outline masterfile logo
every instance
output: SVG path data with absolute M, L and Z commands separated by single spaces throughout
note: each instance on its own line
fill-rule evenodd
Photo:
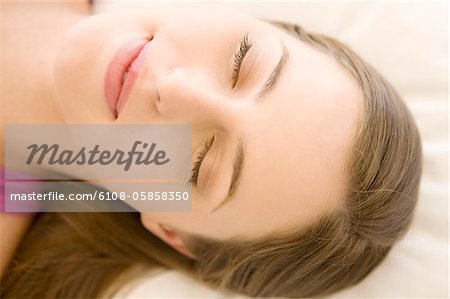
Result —
M 5 206 L 7 211 L 29 212 L 36 211 L 128 211 L 132 210 L 145 211 L 186 211 L 191 209 L 191 187 L 187 182 L 191 171 L 192 159 L 192 134 L 190 125 L 6 125 L 5 159 L 6 165 L 5 177 L 6 201 Z

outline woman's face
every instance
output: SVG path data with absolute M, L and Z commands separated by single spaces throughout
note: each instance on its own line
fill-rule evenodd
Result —
M 344 189 L 343 169 L 345 156 L 349 152 L 361 103 L 361 97 L 356 84 L 333 59 L 267 23 L 251 17 L 222 10 L 177 8 L 168 9 L 155 7 L 144 10 L 95 15 L 82 20 L 67 32 L 55 63 L 55 87 L 65 119 L 69 123 L 188 123 L 192 125 L 193 150 L 214 136 L 214 140 L 201 165 L 197 182 L 193 189 L 193 212 L 142 213 L 143 222 L 151 231 L 157 223 L 176 230 L 221 240 L 235 237 L 252 238 L 287 229 L 300 228 L 314 221 L 323 213 L 341 202 Z M 107 102 L 104 89 L 105 74 L 111 60 L 120 47 L 132 39 L 152 39 L 146 47 L 144 63 L 125 104 L 121 107 L 117 117 Z M 234 55 L 245 35 L 251 46 L 241 64 L 236 83 Z

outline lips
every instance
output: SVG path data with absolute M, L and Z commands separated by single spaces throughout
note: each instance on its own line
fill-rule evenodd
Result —
M 145 46 L 151 41 L 148 39 L 135 39 L 137 40 L 132 40 L 123 45 L 116 53 L 109 64 L 107 68 L 104 87 L 105 97 L 108 104 L 111 110 L 116 117 L 126 102 L 145 59 Z

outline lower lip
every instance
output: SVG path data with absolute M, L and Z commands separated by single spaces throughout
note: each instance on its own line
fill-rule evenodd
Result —
M 104 88 L 106 100 L 116 117 L 126 102 L 141 68 L 145 59 L 144 50 L 145 45 L 149 43 L 149 39 L 138 39 L 128 42 L 119 49 L 112 59 L 108 66 L 105 78 Z M 122 83 L 123 75 L 128 68 L 128 73 L 124 81 Z

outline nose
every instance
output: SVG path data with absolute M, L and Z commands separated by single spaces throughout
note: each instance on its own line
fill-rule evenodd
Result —
M 157 109 L 162 116 L 173 120 L 179 122 L 194 124 L 198 124 L 215 122 L 221 124 L 232 123 L 238 119 L 243 110 L 238 107 L 236 100 L 224 92 L 225 88 L 212 78 L 208 74 L 180 67 L 176 67 L 167 71 L 158 78 L 156 86 L 159 94 L 159 101 L 157 104 Z

